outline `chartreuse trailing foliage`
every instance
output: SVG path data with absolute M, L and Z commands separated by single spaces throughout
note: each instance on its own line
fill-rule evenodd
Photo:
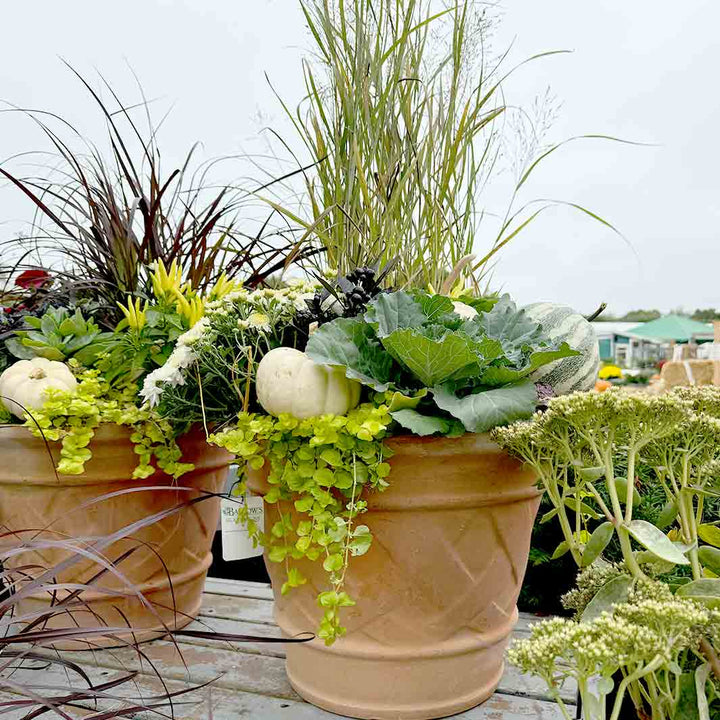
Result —
M 167 474 L 175 478 L 192 469 L 193 465 L 180 462 L 181 452 L 175 440 L 171 424 L 152 411 L 137 406 L 137 385 L 129 384 L 121 388 L 113 388 L 100 375 L 99 370 L 85 370 L 80 373 L 78 387 L 72 392 L 52 389 L 48 391 L 48 398 L 41 410 L 35 410 L 25 424 L 37 437 L 44 437 L 47 441 L 61 441 L 61 452 L 57 472 L 68 475 L 78 475 L 84 473 L 84 465 L 92 456 L 89 445 L 98 427 L 104 422 L 130 427 L 132 431 L 131 437 L 139 462 L 133 474 L 134 478 L 146 478 L 155 472 L 152 461 Z
M 328 574 L 331 589 L 320 593 L 317 599 L 323 613 L 318 634 L 328 645 L 345 633 L 340 616 L 340 608 L 356 604 L 343 588 L 350 557 L 365 554 L 373 541 L 370 529 L 357 521 L 368 505 L 361 495 L 368 490 L 384 490 L 390 470 L 387 460 L 391 453 L 382 441 L 392 420 L 386 405 L 363 404 L 345 416 L 329 415 L 301 420 L 288 415 L 273 416 L 241 413 L 236 427 L 211 436 L 209 440 L 223 447 L 256 470 L 267 466 L 270 489 L 264 497 L 266 503 L 276 507 L 276 520 L 261 533 L 242 505 L 239 512 L 251 535 L 266 547 L 269 561 L 285 564 L 286 578 L 282 593 L 306 583 L 298 560 L 321 561 Z M 237 492 L 245 493 L 245 484 L 241 483 Z
M 548 411 L 528 421 L 493 431 L 499 443 L 533 467 L 554 506 L 543 520 L 557 517 L 565 537 L 554 556 L 569 552 L 582 569 L 577 589 L 564 598 L 565 606 L 576 611 L 575 621 L 553 621 L 540 627 L 529 641 L 518 645 L 511 658 L 523 668 L 546 679 L 553 690 L 560 679 L 572 674 L 579 683 L 587 720 L 605 720 L 605 698 L 613 687 L 612 675 L 619 670 L 623 676 L 610 720 L 618 719 L 623 696 L 627 690 L 640 716 L 660 720 L 709 720 L 711 708 L 720 713 L 720 666 L 716 650 L 720 641 L 720 537 L 715 518 L 705 517 L 705 498 L 720 496 L 720 389 L 712 387 L 678 389 L 662 396 L 610 390 L 604 393 L 575 394 L 550 400 Z M 640 468 L 663 488 L 667 502 L 656 524 L 632 518 L 638 499 L 636 476 Z M 601 556 L 614 538 L 618 538 L 623 562 L 609 566 Z M 559 661 L 571 663 L 563 670 Z

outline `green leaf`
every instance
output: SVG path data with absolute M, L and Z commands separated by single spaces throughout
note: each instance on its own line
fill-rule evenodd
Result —
M 389 412 L 393 412 L 404 409 L 412 409 L 416 408 L 423 398 L 427 396 L 428 391 L 427 388 L 423 388 L 411 396 L 406 395 L 398 391 L 393 392 L 389 399 L 384 400 L 386 405 L 388 405 Z
M 484 432 L 495 427 L 531 417 L 537 404 L 537 394 L 533 382 L 526 381 L 515 385 L 475 393 L 464 397 L 458 397 L 451 391 L 441 386 L 432 389 L 433 397 L 437 406 L 462 421 L 467 431 L 477 433 Z
M 411 295 L 402 291 L 390 293 L 381 293 L 370 303 L 365 317 L 366 321 L 376 326 L 378 337 L 382 339 L 399 329 L 419 327 L 428 321 L 428 315 L 419 302 Z M 448 301 L 451 309 L 453 304 Z M 433 313 L 433 308 L 429 308 Z
M 543 341 L 540 323 L 529 318 L 524 309 L 518 309 L 515 303 L 511 300 L 508 294 L 502 296 L 489 312 L 480 315 L 479 324 L 488 336 L 500 340 L 504 346 L 514 349 L 526 345 L 535 345 Z
M 600 616 L 603 612 L 611 610 L 613 606 L 626 601 L 631 587 L 633 583 L 633 579 L 629 576 L 621 575 L 612 579 L 603 585 L 586 607 L 581 616 L 581 622 L 589 622 Z
M 616 477 L 614 480 L 616 490 L 618 494 L 620 502 L 625 506 L 627 498 L 628 483 L 627 479 L 623 477 Z M 640 505 L 643 500 L 635 487 L 633 490 L 633 506 L 636 507 Z
M 354 379 L 379 391 L 383 392 L 391 388 L 393 376 L 393 359 L 383 348 L 378 341 L 372 328 L 361 319 L 353 318 L 339 318 L 323 325 L 310 336 L 305 352 L 316 363 L 325 365 L 345 367 L 345 373 L 348 378 Z
M 720 528 L 714 525 L 706 524 L 701 524 L 698 528 L 698 536 L 705 542 L 715 547 L 720 548 Z
M 581 515 L 594 519 L 599 519 L 600 515 L 591 507 L 584 502 L 580 502 L 579 507 Z M 578 508 L 578 502 L 576 498 L 569 497 L 564 500 L 564 504 L 574 512 L 577 512 Z
M 528 376 L 539 368 L 556 360 L 581 354 L 571 349 L 567 343 L 563 342 L 559 348 L 550 350 L 539 350 L 531 353 L 521 367 L 516 368 L 504 366 L 491 366 L 484 371 L 481 376 L 481 382 L 486 385 L 497 386 L 515 382 Z
M 658 557 L 671 563 L 686 565 L 691 563 L 679 548 L 659 529 L 647 521 L 641 520 L 634 520 L 626 526 L 629 533 L 644 547 L 649 550 Z
M 416 376 L 424 386 L 430 387 L 440 384 L 449 379 L 455 373 L 466 367 L 477 363 L 478 358 L 474 350 L 475 344 L 470 337 L 462 333 L 448 332 L 439 339 L 430 338 L 417 329 L 400 329 L 383 338 L 382 342 L 387 351 Z
M 77 334 L 77 330 L 76 325 L 72 318 L 65 318 L 60 324 L 58 328 L 59 333 L 63 336 L 67 336 Z
M 352 534 L 352 539 L 349 545 L 350 553 L 354 556 L 360 556 L 366 554 L 370 547 L 372 542 L 372 535 L 369 528 L 365 525 L 359 525 L 354 530 Z
M 19 339 L 14 337 L 6 340 L 5 345 L 8 350 L 15 358 L 29 360 L 37 356 L 31 349 L 30 349 L 23 345 Z
M 268 553 L 268 559 L 272 562 L 278 563 L 284 561 L 287 555 L 288 549 L 283 546 L 275 546 L 271 547 Z
M 33 356 L 45 358 L 52 361 L 63 361 L 66 357 L 62 351 L 54 347 L 48 346 L 42 346 L 38 347 L 33 347 Z M 27 344 L 28 340 L 23 342 Z
M 551 557 L 551 561 L 552 560 L 558 559 L 566 554 L 570 550 L 570 546 L 567 540 L 562 540 L 555 549 Z
M 328 572 L 334 572 L 341 569 L 343 566 L 343 555 L 340 553 L 335 553 L 327 556 L 323 563 L 323 568 Z
M 656 526 L 662 530 L 670 526 L 674 522 L 677 517 L 679 512 L 677 503 L 674 499 L 668 501 L 663 507 L 655 522 Z
M 45 335 L 49 335 L 54 332 L 58 330 L 58 322 L 54 319 L 50 313 L 47 313 L 42 316 L 41 321 L 41 332 Z
M 605 470 L 604 466 L 595 466 L 593 467 L 584 467 L 576 469 L 576 473 L 585 481 L 593 482 L 605 475 Z
M 683 585 L 678 588 L 676 594 L 683 597 L 689 597 L 711 608 L 720 608 L 720 578 L 702 578 Z
M 544 524 L 550 520 L 558 514 L 558 509 L 554 508 L 543 515 L 540 520 L 540 524 Z
M 430 295 L 422 293 L 417 295 L 417 300 L 421 306 L 428 322 L 433 322 L 438 321 L 442 316 L 454 311 L 453 301 L 448 297 L 441 295 Z
M 582 555 L 581 562 L 581 567 L 586 567 L 592 564 L 603 552 L 613 537 L 615 529 L 611 522 L 603 522 L 592 533 Z
M 698 558 L 702 565 L 710 570 L 717 575 L 720 575 L 720 549 L 708 546 L 703 546 L 698 549 Z
M 394 420 L 403 427 L 409 430 L 415 435 L 424 436 L 436 434 L 447 435 L 451 433 L 458 434 L 457 421 L 436 416 L 430 416 L 422 414 L 411 408 L 406 408 L 390 413 Z M 461 424 L 459 435 L 464 433 L 464 428 Z

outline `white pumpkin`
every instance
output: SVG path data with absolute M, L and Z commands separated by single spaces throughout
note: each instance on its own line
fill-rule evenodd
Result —
M 305 353 L 292 348 L 280 347 L 272 350 L 265 355 L 258 366 L 256 374 L 256 389 L 258 402 L 270 415 L 277 416 L 285 412 L 301 419 L 329 414 L 343 415 L 359 404 L 361 383 L 345 378 L 344 369 L 315 364 Z
M 464 303 L 460 301 L 453 301 L 453 309 L 455 313 L 464 319 L 471 319 L 477 316 L 478 314 L 477 310 L 471 306 Z
M 53 361 L 43 358 L 35 358 L 31 360 L 20 360 L 5 370 L 0 376 L 0 397 L 7 410 L 21 419 L 25 416 L 25 408 L 29 410 L 41 408 L 46 399 L 46 389 L 53 388 L 66 391 L 73 391 L 77 386 L 77 381 L 67 365 L 61 362 Z

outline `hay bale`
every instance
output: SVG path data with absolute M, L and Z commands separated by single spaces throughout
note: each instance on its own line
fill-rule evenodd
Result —
M 688 386 L 693 384 L 688 376 L 687 370 L 684 362 L 678 362 L 672 361 L 664 364 L 661 373 L 661 378 L 665 388 L 670 388 L 678 386 Z M 716 361 L 710 360 L 689 359 L 687 362 L 691 370 L 695 385 L 714 385 L 715 367 Z

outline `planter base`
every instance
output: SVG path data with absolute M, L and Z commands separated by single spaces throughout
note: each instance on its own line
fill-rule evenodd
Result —
M 75 607 L 70 615 L 57 614 L 52 618 L 51 625 L 54 629 L 75 628 L 121 627 L 125 625 L 124 618 L 133 617 L 133 629 L 100 636 L 89 636 L 86 641 L 56 641 L 48 645 L 59 650 L 77 651 L 125 647 L 136 642 L 144 642 L 160 638 L 170 631 L 182 629 L 192 622 L 200 611 L 207 572 L 213 558 L 209 553 L 204 560 L 184 573 L 173 575 L 172 582 L 166 578 L 161 581 L 144 583 L 137 586 L 137 591 L 142 594 L 143 601 L 136 595 L 120 596 L 101 592 L 83 592 L 82 600 L 88 607 Z M 48 607 L 48 596 L 30 596 L 19 603 L 19 614 L 26 614 L 46 611 Z
M 505 633 L 511 633 L 516 621 L 515 615 L 496 637 L 477 637 L 472 643 L 448 642 L 422 657 L 403 657 L 397 650 L 385 657 L 371 657 L 372 649 L 359 647 L 352 636 L 338 641 L 338 652 L 328 649 L 319 640 L 291 648 L 285 669 L 291 684 L 301 697 L 319 707 L 338 714 L 366 720 L 430 720 L 447 717 L 473 708 L 485 701 L 493 694 L 503 674 L 503 656 L 507 641 Z

